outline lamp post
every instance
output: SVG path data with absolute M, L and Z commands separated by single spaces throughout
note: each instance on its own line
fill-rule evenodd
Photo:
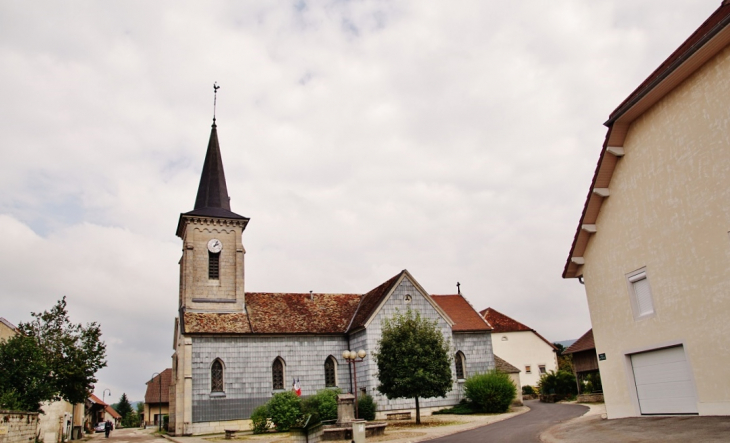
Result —
M 359 418 L 358 415 L 358 404 L 357 393 L 358 391 L 357 386 L 356 363 L 359 362 L 363 362 L 367 354 L 366 351 L 362 349 L 356 352 L 347 350 L 342 353 L 342 357 L 349 363 L 352 364 L 353 370 L 354 383 L 355 409 L 355 419 Z
M 105 421 L 104 418 L 104 413 L 106 409 L 105 396 L 105 395 L 108 390 L 111 397 L 111 392 L 109 388 L 107 388 L 103 390 L 102 403 L 104 404 L 102 412 L 102 417 L 101 415 L 102 420 L 100 421 Z
M 158 423 L 158 432 L 162 431 L 161 430 L 162 417 L 161 410 L 161 395 L 162 391 L 161 380 L 161 374 L 157 372 L 155 372 L 152 376 L 150 382 L 151 384 L 156 374 L 158 376 L 159 386 L 159 395 L 158 404 L 159 408 Z

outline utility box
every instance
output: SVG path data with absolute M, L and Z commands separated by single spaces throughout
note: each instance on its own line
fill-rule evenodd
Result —
M 354 420 L 352 423 L 352 439 L 353 443 L 365 443 L 366 437 L 366 424 L 365 420 Z

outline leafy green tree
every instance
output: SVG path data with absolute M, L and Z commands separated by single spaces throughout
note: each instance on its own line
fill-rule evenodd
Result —
M 126 393 L 123 393 L 117 406 L 115 409 L 122 417 L 123 421 L 129 414 L 133 412 L 131 405 L 127 398 Z
M 20 397 L 27 398 L 26 402 L 31 404 L 35 401 L 50 401 L 63 399 L 73 404 L 84 402 L 92 392 L 93 384 L 97 382 L 95 375 L 98 370 L 106 366 L 106 347 L 101 338 L 102 333 L 99 325 L 94 322 L 84 325 L 70 323 L 66 307 L 65 295 L 51 310 L 40 313 L 31 313 L 33 320 L 28 323 L 20 323 L 18 329 L 21 335 L 35 342 L 40 349 L 42 357 L 34 361 L 32 369 L 26 361 L 21 362 L 21 369 L 46 374 L 45 383 L 48 390 L 41 396 L 31 397 L 24 391 L 19 391 Z M 18 370 L 12 366 L 10 370 Z
M 144 402 L 141 401 L 136 403 L 136 410 L 138 415 L 141 416 L 144 412 Z
M 377 363 L 379 384 L 377 390 L 389 398 L 415 398 L 416 422 L 420 424 L 420 413 L 419 398 L 445 397 L 452 387 L 450 344 L 438 328 L 436 321 L 430 321 L 421 317 L 419 312 L 408 309 L 404 314 L 398 312 L 390 319 L 383 319 L 381 338 L 378 343 L 378 350 L 372 354 Z
M 21 335 L 16 335 L 5 341 L 0 341 L 0 409 L 37 412 L 44 401 L 54 398 L 55 392 L 51 384 L 47 382 L 51 377 L 51 371 L 47 363 L 43 350 L 34 338 Z
M 557 349 L 558 370 L 560 370 L 569 372 L 573 372 L 572 354 L 563 355 L 563 353 L 566 349 L 562 344 L 558 343 L 552 343 Z

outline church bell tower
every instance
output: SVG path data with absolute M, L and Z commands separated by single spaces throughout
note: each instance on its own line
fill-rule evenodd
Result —
M 179 308 L 193 312 L 243 312 L 245 308 L 244 277 L 244 258 L 245 250 L 242 243 L 242 234 L 247 225 L 249 219 L 231 211 L 217 133 L 217 126 L 214 118 L 194 208 L 191 212 L 181 213 L 176 233 L 183 241 L 182 257 L 180 261 L 180 275 Z

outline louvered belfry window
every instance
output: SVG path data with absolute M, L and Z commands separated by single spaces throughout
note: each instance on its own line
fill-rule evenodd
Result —
M 209 279 L 213 279 L 215 280 L 219 279 L 219 263 L 220 253 L 215 253 L 209 252 Z
M 212 365 L 211 370 L 211 392 L 223 392 L 223 368 L 222 364 L 219 360 L 215 360 Z
M 273 389 L 276 390 L 284 389 L 284 367 L 283 363 L 281 359 L 277 358 L 273 363 L 272 368 L 272 375 Z
M 465 378 L 464 363 L 464 357 L 462 353 L 461 352 L 457 352 L 455 358 L 455 363 L 456 375 L 457 379 L 462 380 Z
M 325 387 L 337 387 L 336 380 L 335 361 L 331 356 L 326 359 L 324 366 L 325 374 Z

